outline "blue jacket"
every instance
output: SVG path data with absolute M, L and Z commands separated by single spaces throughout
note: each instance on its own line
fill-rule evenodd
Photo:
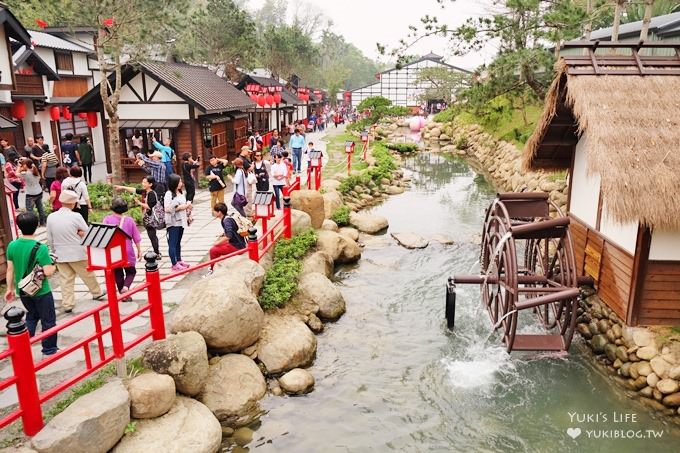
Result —
M 162 153 L 162 162 L 170 162 L 172 159 L 174 155 L 174 151 L 171 147 L 163 145 L 157 141 L 153 141 L 153 143 L 154 147 Z

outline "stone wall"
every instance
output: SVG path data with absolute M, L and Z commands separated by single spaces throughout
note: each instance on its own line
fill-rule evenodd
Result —
M 464 125 L 453 122 L 444 124 L 433 122 L 428 122 L 423 131 L 423 138 L 426 143 L 443 152 L 450 152 L 468 157 L 478 167 L 487 174 L 489 178 L 500 191 L 541 191 L 550 193 L 550 198 L 562 211 L 566 213 L 567 189 L 567 184 L 564 173 L 536 172 L 522 172 L 522 164 L 521 151 L 512 143 L 497 140 L 477 125 Z
M 628 389 L 645 404 L 665 414 L 680 420 L 680 407 L 680 342 L 662 336 L 646 328 L 637 328 L 627 327 L 620 318 L 594 294 L 581 303 L 581 314 L 578 320 L 577 330 L 584 339 L 596 358 L 611 374 L 615 375 L 618 383 Z

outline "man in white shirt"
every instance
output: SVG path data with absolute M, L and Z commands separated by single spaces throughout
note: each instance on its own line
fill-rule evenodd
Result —
M 87 271 L 87 256 L 85 247 L 80 244 L 88 229 L 88 226 L 81 215 L 72 210 L 78 201 L 78 194 L 70 190 L 63 190 L 60 195 L 59 200 L 63 207 L 49 215 L 47 219 L 47 239 L 49 247 L 56 257 L 56 265 L 59 272 L 62 297 L 62 307 L 66 313 L 72 312 L 75 306 L 74 293 L 74 286 L 76 274 L 85 283 L 92 295 L 94 300 L 102 300 L 106 294 L 100 287 L 93 272 Z

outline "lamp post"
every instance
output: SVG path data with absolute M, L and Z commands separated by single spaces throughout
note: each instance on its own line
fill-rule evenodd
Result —
M 315 188 L 318 191 L 320 188 L 321 180 L 322 158 L 322 152 L 319 150 L 310 151 L 309 164 L 308 169 L 307 188 L 311 189 L 312 172 L 314 174 Z
M 363 153 L 363 157 L 362 157 L 364 161 L 366 160 L 369 141 L 369 135 L 368 131 L 364 129 L 361 133 L 361 140 L 363 144 L 363 150 L 362 148 Z
M 355 143 L 352 141 L 346 141 L 345 144 L 345 151 L 347 155 L 347 172 L 348 176 L 350 175 L 351 167 L 352 154 L 353 154 L 355 147 Z
M 267 237 L 268 231 L 266 222 L 274 216 L 274 195 L 272 192 L 264 191 L 257 191 L 253 197 L 254 213 L 254 219 L 263 221 L 262 222 L 263 247 L 267 247 Z

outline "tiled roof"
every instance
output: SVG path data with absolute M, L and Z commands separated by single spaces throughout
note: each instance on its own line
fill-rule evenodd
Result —
M 74 52 L 89 53 L 91 52 L 91 50 L 53 35 L 38 31 L 29 31 L 32 41 L 34 41 L 37 47 L 43 47 Z
M 226 80 L 219 77 L 207 67 L 190 65 L 181 63 L 146 62 L 141 65 L 152 75 L 168 86 L 178 95 L 194 103 L 207 113 L 216 112 L 238 110 L 255 107 L 256 105 L 247 95 L 239 90 Z

